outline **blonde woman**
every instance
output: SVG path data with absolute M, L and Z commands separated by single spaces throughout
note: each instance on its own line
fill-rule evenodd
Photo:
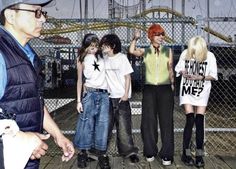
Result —
M 204 167 L 204 161 L 203 159 L 204 151 L 203 143 L 204 139 L 204 116 L 208 102 L 209 97 L 211 88 L 211 80 L 218 80 L 217 73 L 217 67 L 216 60 L 214 54 L 208 51 L 206 42 L 203 38 L 199 36 L 195 36 L 189 40 L 188 48 L 182 52 L 179 60 L 175 68 L 177 76 L 183 75 L 182 76 L 180 87 L 180 105 L 184 106 L 186 117 L 186 121 L 183 136 L 183 149 L 182 160 L 186 165 L 190 166 L 194 165 L 194 161 L 191 156 L 190 151 L 190 142 L 192 133 L 192 129 L 195 122 L 196 130 L 196 156 L 195 167 Z

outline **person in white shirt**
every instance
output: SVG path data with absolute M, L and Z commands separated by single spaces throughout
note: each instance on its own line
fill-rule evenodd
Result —
M 194 165 L 194 161 L 191 156 L 190 149 L 190 145 L 192 130 L 194 123 L 196 128 L 196 156 L 195 167 L 203 167 L 204 165 L 203 155 L 204 145 L 203 143 L 204 139 L 204 116 L 208 102 L 209 97 L 211 88 L 211 80 L 218 80 L 217 73 L 217 68 L 216 59 L 213 53 L 208 51 L 206 42 L 203 38 L 199 36 L 195 36 L 190 39 L 188 43 L 188 48 L 182 52 L 179 60 L 175 68 L 177 75 L 178 76 L 182 75 L 180 87 L 180 105 L 184 105 L 186 116 L 186 121 L 183 136 L 183 149 L 182 160 L 186 165 L 190 166 Z
M 130 74 L 134 71 L 133 70 L 125 54 L 121 53 L 121 44 L 120 40 L 118 36 L 114 34 L 108 34 L 103 36 L 100 42 L 100 46 L 102 47 L 102 51 L 104 55 L 105 62 L 106 78 L 108 83 L 108 87 L 110 95 L 109 94 L 110 100 L 110 111 L 109 118 L 110 116 L 109 132 L 109 136 L 111 136 L 112 131 L 114 124 L 116 125 L 117 135 L 117 145 L 119 154 L 124 157 L 129 158 L 131 163 L 136 163 L 140 161 L 137 155 L 138 151 L 138 148 L 134 146 L 132 135 L 131 120 L 131 110 L 130 105 L 129 98 L 131 98 L 131 78 Z
M 77 83 L 77 110 L 80 114 L 78 119 L 75 138 L 74 139 L 74 143 L 80 151 L 78 155 L 77 162 L 78 168 L 85 168 L 90 158 L 88 156 L 86 149 L 93 153 L 92 155 L 98 156 L 99 165 L 101 169 L 110 169 L 109 160 L 108 156 L 106 155 L 108 135 L 109 119 L 109 101 L 107 81 L 106 82 L 104 60 L 98 50 L 99 42 L 97 35 L 91 33 L 87 33 L 84 37 L 77 62 L 77 74 L 78 78 Z

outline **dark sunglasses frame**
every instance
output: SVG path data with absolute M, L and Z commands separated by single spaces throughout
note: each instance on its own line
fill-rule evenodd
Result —
M 13 8 L 9 8 L 12 10 L 17 10 L 21 11 L 34 12 L 35 14 L 35 18 L 39 19 L 40 17 L 41 19 L 42 14 L 46 19 L 47 17 L 47 12 L 45 11 L 40 10 L 42 9 L 31 10 L 27 9 Z
M 159 33 L 155 33 L 154 36 L 161 36 L 159 35 L 165 36 L 165 32 L 157 32 Z
M 99 40 L 97 35 L 93 34 L 89 35 L 85 40 L 85 43 L 89 43 L 93 40 Z

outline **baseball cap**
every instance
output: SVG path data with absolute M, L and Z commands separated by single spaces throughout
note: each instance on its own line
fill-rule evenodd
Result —
M 21 3 L 26 4 L 37 5 L 44 6 L 50 3 L 52 0 L 0 0 L 0 11 L 1 11 L 10 6 L 15 4 L 19 4 Z

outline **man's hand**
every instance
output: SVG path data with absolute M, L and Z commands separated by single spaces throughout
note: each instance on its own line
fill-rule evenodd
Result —
M 30 159 L 34 160 L 35 159 L 39 159 L 46 154 L 46 152 L 48 148 L 48 145 L 43 141 L 49 139 L 50 135 L 51 134 L 45 134 L 47 135 L 43 134 L 30 132 L 28 132 L 28 134 L 32 134 L 32 138 L 30 139 L 34 139 L 38 146 L 35 148 L 30 158 Z
M 75 152 L 74 147 L 71 141 L 68 139 L 63 135 L 62 135 L 59 137 L 55 138 L 55 142 L 58 146 L 62 148 L 63 153 L 62 157 L 62 161 L 66 161 L 66 162 L 70 160 L 73 156 Z

